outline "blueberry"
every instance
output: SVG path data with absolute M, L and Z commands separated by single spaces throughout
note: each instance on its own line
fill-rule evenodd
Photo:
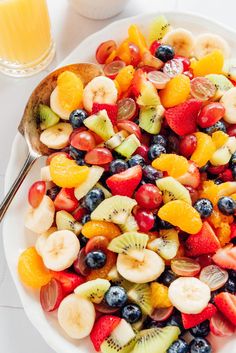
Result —
M 89 222 L 91 218 L 89 214 L 85 215 L 84 215 L 81 221 L 82 225 L 83 225 L 88 222 Z
M 173 224 L 172 226 L 169 222 L 163 220 L 158 217 L 156 217 L 155 226 L 156 230 L 163 229 L 169 229 L 173 228 Z
M 154 144 L 156 145 L 151 145 L 148 151 L 148 157 L 150 161 L 151 161 L 158 157 L 163 153 L 166 153 L 166 149 L 162 145 Z
M 69 150 L 69 155 L 74 159 L 83 158 L 85 154 L 84 152 L 70 145 Z
M 210 166 L 210 162 L 208 162 L 198 170 L 202 173 L 205 172 L 206 172 L 209 166 Z
M 231 168 L 233 176 L 233 180 L 236 180 L 236 165 L 233 165 Z
M 86 245 L 89 240 L 89 239 L 84 236 L 81 234 L 79 235 L 80 247 L 81 248 L 82 248 L 86 246 Z
M 176 135 L 172 134 L 171 133 L 168 137 L 168 142 L 167 151 L 168 153 L 172 153 L 179 154 L 179 147 L 180 143 L 179 139 Z
M 143 167 L 145 165 L 145 161 L 143 157 L 141 155 L 137 154 L 136 154 L 132 156 L 128 161 L 129 166 L 132 167 L 137 165 L 141 165 Z
M 99 250 L 95 250 L 97 251 L 93 251 L 86 254 L 85 261 L 87 266 L 92 269 L 98 269 L 104 267 L 104 266 L 106 262 L 107 258 L 106 254 L 103 251 Z
M 230 168 L 231 167 L 236 165 L 236 152 L 234 152 L 231 157 L 229 164 Z
M 179 328 L 181 332 L 185 331 L 185 330 L 183 326 L 182 318 L 180 313 L 176 312 L 174 312 L 174 314 L 167 320 L 166 325 L 167 326 L 175 326 L 179 327 Z
M 232 294 L 236 294 L 236 283 L 235 279 L 229 278 L 225 284 L 224 289 L 224 291 L 228 292 Z
M 82 166 L 87 165 L 84 160 L 83 158 L 77 158 L 76 161 L 77 165 Z
M 162 321 L 162 322 L 159 321 L 158 323 L 157 321 L 150 318 L 151 317 L 146 317 L 148 318 L 144 321 L 143 327 L 144 329 L 157 328 L 161 328 L 167 326 L 164 324 L 166 323 Z
M 140 319 L 141 319 L 142 315 L 142 314 L 141 310 L 139 306 L 135 304 L 128 304 L 122 308 L 121 313 L 122 318 L 124 318 L 128 323 L 132 324 L 136 322 Z
M 88 192 L 89 193 L 85 196 L 84 200 L 84 204 L 87 209 L 91 212 L 102 202 L 105 198 L 104 194 L 102 190 L 98 188 L 95 188 Z
M 164 44 L 159 46 L 155 53 L 155 56 L 159 59 L 164 62 L 166 62 L 173 59 L 175 54 L 175 53 L 174 49 L 170 46 L 168 45 L 164 45 Z
M 214 299 L 216 296 L 217 295 L 220 293 L 220 290 L 216 290 L 211 292 L 211 296 L 210 303 L 215 304 Z
M 222 121 L 218 121 L 218 122 L 211 126 L 207 128 L 201 130 L 204 132 L 208 134 L 208 135 L 212 135 L 213 133 L 217 131 L 221 131 L 226 133 L 226 126 L 224 122 Z
M 208 336 L 208 335 L 210 331 L 209 321 L 207 320 L 203 322 L 190 329 L 190 333 L 195 337 L 204 337 Z
M 220 211 L 222 213 L 225 215 L 233 215 L 236 211 L 236 204 L 235 200 L 230 197 L 226 196 L 220 198 L 217 204 Z
M 115 174 L 120 173 L 128 169 L 128 165 L 124 160 L 120 159 L 115 159 L 117 160 L 113 160 L 110 164 L 110 172 L 111 174 Z
M 72 111 L 69 117 L 69 120 L 73 128 L 78 128 L 82 126 L 83 122 L 88 116 L 87 112 L 81 109 L 77 109 L 73 111 Z
M 162 135 L 154 135 L 152 139 L 152 144 L 156 144 L 161 145 L 166 148 L 167 144 L 167 139 Z
M 105 295 L 105 302 L 111 307 L 115 307 L 119 308 L 124 306 L 128 299 L 127 294 L 124 288 L 120 286 L 111 286 Z
M 182 339 L 179 339 L 175 341 L 170 347 L 167 351 L 167 353 L 187 353 L 189 352 L 189 348 L 187 343 L 186 341 Z
M 200 215 L 202 218 L 206 218 L 210 216 L 213 210 L 213 206 L 210 200 L 206 198 L 200 198 L 195 202 L 194 207 Z
M 205 339 L 198 337 L 191 341 L 189 345 L 190 353 L 210 353 L 212 352 L 212 348 L 209 342 Z
M 47 196 L 48 196 L 50 197 L 53 202 L 60 191 L 60 188 L 57 186 L 53 186 L 53 187 L 47 190 Z
M 214 180 L 214 184 L 219 185 L 223 183 L 223 181 L 219 178 L 218 178 Z
M 177 276 L 171 269 L 167 268 L 165 270 L 158 279 L 158 283 L 159 282 L 163 284 L 168 287 L 169 287 L 172 282 L 177 279 Z
M 229 270 L 228 273 L 229 273 L 229 277 L 234 280 L 236 280 L 236 271 L 232 270 Z
M 143 175 L 144 181 L 146 181 L 148 183 L 155 183 L 155 181 L 163 177 L 163 173 L 162 172 L 157 170 L 151 166 L 149 165 L 143 167 Z

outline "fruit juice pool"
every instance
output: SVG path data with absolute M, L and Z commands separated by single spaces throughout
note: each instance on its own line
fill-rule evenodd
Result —
M 46 0 L 0 0 L 0 71 L 11 76 L 29 76 L 45 68 L 53 58 L 55 50 L 51 37 L 50 26 L 50 22 L 47 7 Z

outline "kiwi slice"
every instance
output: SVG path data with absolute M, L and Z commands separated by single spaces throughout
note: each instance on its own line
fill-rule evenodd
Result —
M 135 135 L 136 134 L 132 134 L 126 138 L 119 146 L 115 148 L 115 151 L 123 156 L 127 158 L 130 158 L 131 156 L 140 145 L 140 142 Z
M 227 91 L 233 87 L 234 87 L 232 83 L 228 78 L 221 74 L 210 74 L 205 76 L 215 85 L 217 90 L 215 96 L 214 95 L 214 100 L 219 100 L 224 94 Z
M 143 251 L 146 248 L 147 244 L 149 238 L 147 234 L 135 232 L 127 232 L 123 234 L 119 236 L 118 236 L 111 241 L 108 246 L 108 249 L 114 252 L 121 254 L 126 254 L 139 261 L 143 261 L 144 256 Z
M 89 129 L 94 132 L 98 135 L 105 141 L 109 140 L 115 133 L 113 127 L 112 123 L 107 114 L 106 110 L 102 110 L 97 113 L 85 119 L 83 123 Z
M 178 181 L 172 177 L 163 177 L 165 178 L 158 179 L 156 182 L 157 187 L 162 191 L 163 197 L 163 202 L 166 203 L 175 200 L 181 200 L 191 205 L 192 203 L 190 195 L 188 190 Z
M 118 224 L 125 224 L 127 220 L 128 216 L 130 216 L 132 210 L 135 205 L 137 205 L 137 202 L 133 199 L 126 196 L 121 196 L 117 195 L 106 199 L 100 203 L 96 209 L 92 212 L 91 216 L 91 220 L 102 220 L 112 222 Z
M 70 230 L 76 234 L 77 235 L 79 234 L 82 228 L 82 225 L 78 222 L 75 219 L 71 214 L 66 211 L 62 210 L 56 213 L 56 225 L 58 230 Z
M 105 198 L 108 198 L 112 196 L 112 195 L 109 190 L 105 188 L 102 184 L 98 182 L 97 184 L 96 182 L 95 188 L 101 189 L 103 191 Z
M 105 170 L 101 167 L 97 166 L 91 166 L 89 169 L 89 173 L 85 181 L 75 188 L 74 192 L 75 196 L 77 199 L 78 200 L 82 199 L 94 186 L 98 181 L 101 177 L 104 171 Z
M 170 29 L 171 28 L 169 23 L 165 16 L 161 15 L 151 21 L 149 28 L 148 39 L 151 44 L 154 40 L 161 41 L 167 32 L 168 33 Z
M 133 349 L 135 345 L 136 341 L 135 338 L 133 339 L 129 342 L 126 345 L 122 346 L 120 344 L 116 339 L 111 336 L 110 336 L 103 342 L 100 348 L 102 353 L 130 353 Z
M 160 131 L 165 109 L 164 108 L 163 106 L 159 104 L 160 105 L 154 106 L 150 106 L 143 107 L 140 109 L 139 120 L 139 125 L 142 129 L 151 134 L 158 134 Z
M 105 146 L 110 149 L 113 149 L 119 146 L 125 139 L 128 135 L 128 133 L 124 130 L 121 131 L 117 133 L 107 141 L 106 140 Z
M 153 309 L 151 301 L 151 290 L 149 285 L 147 284 L 137 284 L 133 286 L 127 293 L 129 300 L 139 305 L 143 313 L 147 315 L 150 315 Z
M 179 247 L 179 241 L 178 232 L 174 229 L 170 229 L 168 230 L 164 230 L 160 231 L 160 237 L 155 239 L 148 244 L 148 249 L 152 250 L 156 252 L 163 258 L 166 260 L 169 260 L 175 257 L 178 251 Z
M 147 319 L 147 315 L 142 315 L 142 318 L 136 322 L 137 323 L 132 324 L 132 327 L 136 333 L 137 332 L 140 331 L 143 327 L 143 325 L 146 319 Z
M 139 228 L 137 223 L 133 215 L 130 215 L 127 219 L 126 223 L 122 225 L 120 225 L 121 230 L 125 233 L 126 232 L 137 231 Z
M 108 280 L 99 278 L 99 279 L 92 280 L 87 282 L 80 285 L 74 290 L 75 294 L 81 297 L 84 297 L 90 300 L 94 303 L 99 304 L 103 299 L 105 294 L 110 287 L 111 284 Z
M 43 130 L 55 125 L 60 121 L 60 117 L 55 113 L 53 112 L 51 108 L 46 105 L 42 104 L 39 104 L 39 108 L 38 113 L 39 113 L 40 129 Z
M 177 340 L 180 333 L 180 329 L 176 326 L 167 326 L 163 328 L 153 328 L 145 330 L 140 331 L 137 335 L 136 339 L 136 343 L 132 353 L 142 353 L 146 352 L 157 353 L 165 353 L 175 340 Z

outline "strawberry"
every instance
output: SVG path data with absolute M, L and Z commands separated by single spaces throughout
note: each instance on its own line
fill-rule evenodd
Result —
M 193 133 L 196 132 L 197 128 L 197 122 L 196 124 L 197 117 L 202 105 L 202 102 L 195 99 L 191 99 L 187 101 L 174 107 L 170 108 L 165 111 L 165 117 L 168 123 L 168 124 L 173 131 L 180 136 Z
M 142 169 L 140 165 L 137 165 L 131 168 L 130 168 L 123 172 L 116 174 L 115 174 L 107 179 L 106 182 L 107 185 L 110 189 L 113 195 L 120 195 L 125 196 L 132 197 L 134 191 L 140 182 L 142 178 Z
M 105 315 L 101 317 L 99 317 L 99 318 L 94 325 L 92 330 L 90 334 L 90 337 L 96 351 L 100 351 L 100 347 L 106 338 L 110 336 L 113 330 L 117 327 L 121 320 L 121 318 L 115 316 L 109 315 Z
M 76 221 L 80 222 L 82 220 L 83 216 L 87 214 L 88 213 L 87 209 L 83 208 L 80 204 L 73 213 L 73 215 L 72 213 L 73 217 L 77 220 Z
M 220 243 L 214 231 L 211 227 L 208 222 L 204 221 L 201 229 L 197 234 L 189 235 L 185 243 L 186 252 L 187 256 L 199 256 L 199 255 L 215 253 L 220 247 Z
M 227 168 L 229 169 L 227 169 L 221 173 L 219 175 L 219 179 L 223 181 L 223 182 L 232 181 L 234 180 L 233 174 L 231 170 L 232 169 Z
M 232 324 L 236 326 L 236 296 L 227 292 L 223 292 L 215 296 L 214 301 L 219 310 L 221 311 Z
M 117 104 L 102 104 L 94 102 L 92 108 L 92 114 L 95 114 L 99 112 L 100 111 L 105 109 L 107 112 L 108 116 L 110 119 L 113 125 L 116 125 L 117 119 L 118 108 Z
M 85 280 L 83 277 L 76 274 L 72 273 L 68 271 L 61 271 L 57 272 L 55 271 L 51 271 L 52 274 L 54 278 L 58 280 L 61 284 L 62 286 L 63 292 L 67 295 L 73 292 L 75 288 L 85 282 Z
M 235 328 L 233 324 L 219 311 L 217 311 L 217 313 L 211 318 L 210 323 L 210 330 L 213 335 L 221 337 L 228 337 L 233 335 L 235 331 Z
M 231 230 L 230 239 L 232 239 L 236 238 L 236 223 L 232 223 L 230 226 Z
M 181 313 L 182 317 L 183 325 L 185 329 L 188 329 L 197 325 L 205 321 L 205 320 L 209 320 L 216 312 L 217 311 L 216 307 L 212 304 L 209 303 L 207 307 L 201 312 L 198 314 L 187 314 Z
M 176 179 L 182 184 L 186 186 L 190 186 L 195 189 L 199 186 L 200 182 L 200 173 L 198 168 L 194 162 L 189 160 L 188 162 L 189 164 L 188 171 Z
M 162 43 L 156 40 L 154 40 L 151 44 L 149 49 L 151 54 L 155 56 L 155 54 L 157 50 L 161 44 Z
M 78 207 L 79 203 L 77 199 L 75 198 L 74 193 L 74 188 L 62 188 L 56 197 L 54 201 L 54 204 L 57 211 L 60 210 L 64 210 L 68 212 L 72 212 Z
M 213 261 L 219 266 L 222 268 L 235 270 L 236 272 L 236 247 L 233 246 L 233 244 L 230 244 L 225 247 L 221 249 L 219 249 L 213 257 Z

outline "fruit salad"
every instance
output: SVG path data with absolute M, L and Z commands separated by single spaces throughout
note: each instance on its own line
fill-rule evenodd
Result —
M 51 150 L 38 180 L 30 187 L 28 195 L 29 208 L 25 220 L 25 226 L 38 236 L 34 247 L 26 248 L 19 257 L 18 264 L 19 279 L 27 287 L 39 291 L 42 310 L 56 313 L 59 325 L 70 339 L 79 340 L 89 335 L 93 349 L 105 353 L 217 353 L 211 341 L 212 336 L 226 337 L 234 335 L 236 324 L 236 84 L 235 59 L 230 56 L 230 48 L 225 39 L 213 33 L 204 33 L 196 37 L 186 28 L 173 28 L 162 15 L 151 22 L 145 37 L 136 23 L 128 28 L 126 38 L 120 43 L 110 39 L 100 44 L 95 54 L 98 64 L 102 65 L 104 75 L 96 77 L 85 86 L 79 75 L 67 70 L 59 75 L 56 87 L 51 94 L 49 105 L 38 104 L 38 116 L 41 142 Z

